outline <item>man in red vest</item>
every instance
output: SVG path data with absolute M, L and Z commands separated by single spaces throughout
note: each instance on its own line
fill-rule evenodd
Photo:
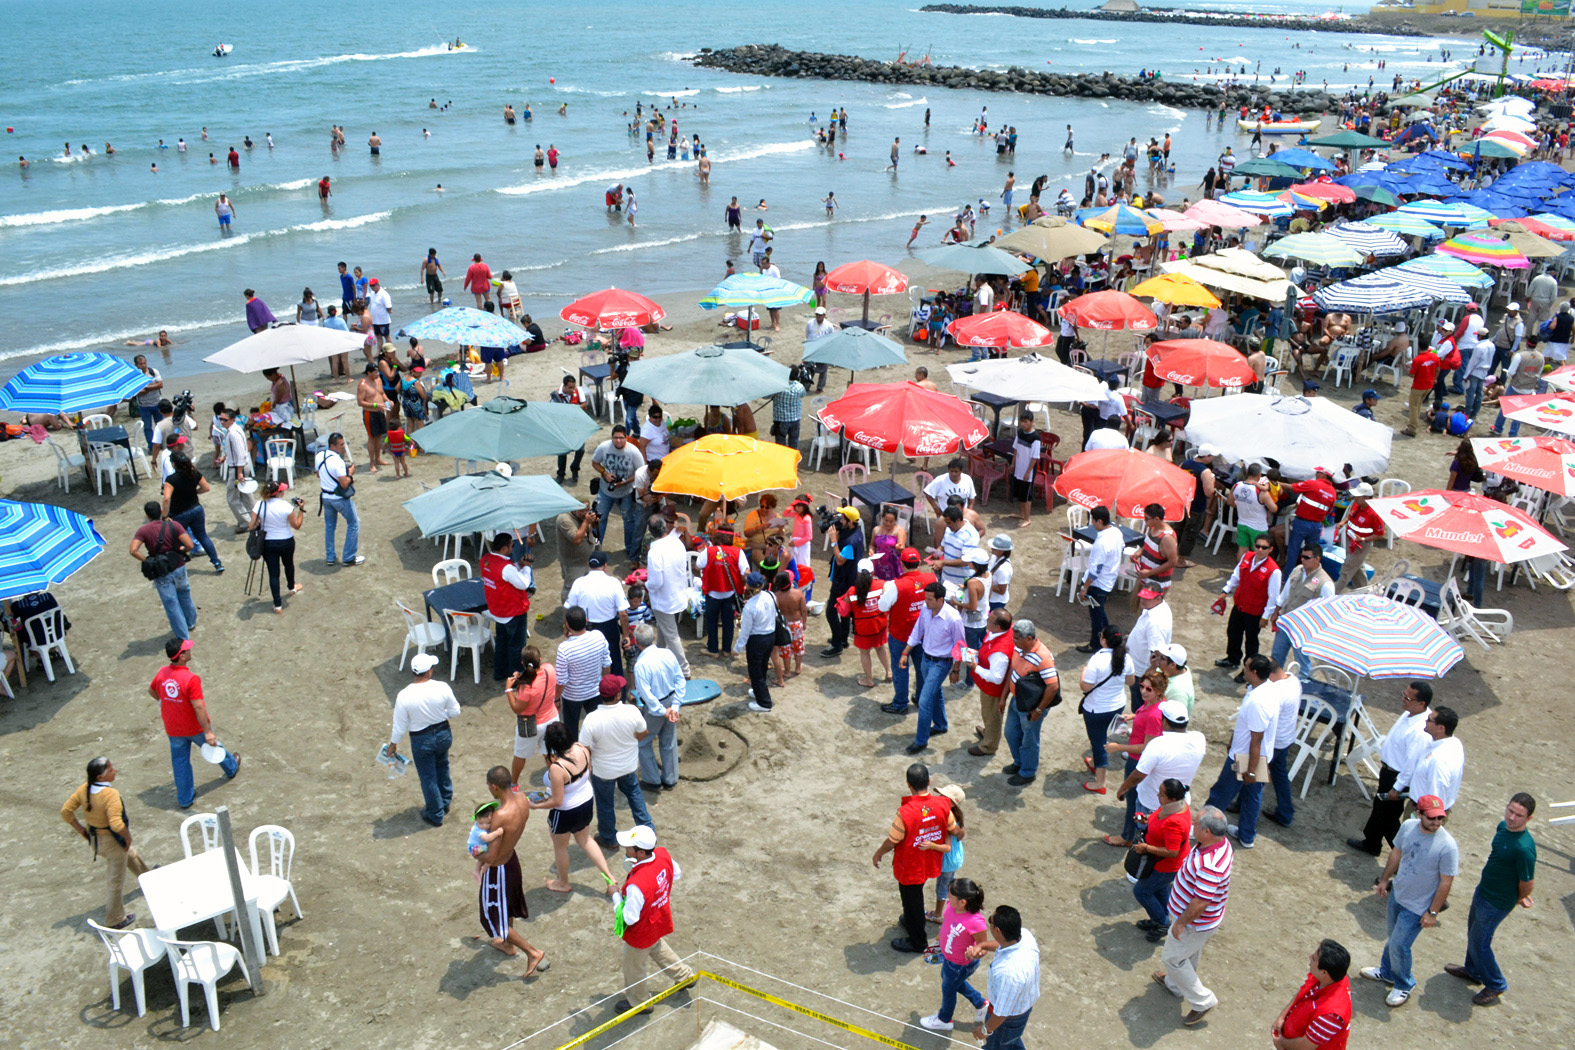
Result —
M 1261 620 L 1271 595 L 1278 596 L 1282 588 L 1281 569 L 1272 556 L 1272 542 L 1266 533 L 1255 537 L 1253 549 L 1244 555 L 1224 587 L 1223 595 L 1235 595 L 1227 626 L 1227 655 L 1214 663 L 1218 667 L 1233 670 L 1240 666 L 1244 655 L 1248 658 L 1258 654 Z M 1215 609 L 1222 612 L 1225 598 L 1221 597 L 1216 604 Z
M 1370 506 L 1368 502 L 1375 492 L 1370 484 L 1362 482 L 1350 490 L 1352 500 L 1336 536 L 1347 552 L 1339 579 L 1336 583 L 1336 590 L 1367 585 L 1365 562 L 1370 547 L 1386 536 L 1382 518 Z
M 615 1004 L 616 1011 L 621 1014 L 646 1001 L 645 985 L 648 958 L 654 961 L 676 985 L 687 980 L 694 974 L 665 941 L 674 928 L 671 907 L 672 886 L 681 876 L 681 869 L 664 848 L 658 847 L 655 830 L 648 825 L 638 825 L 630 830 L 617 832 L 617 842 L 634 863 L 620 891 L 613 893 L 615 913 L 624 943 L 622 964 L 626 995 Z M 649 1006 L 640 1013 L 650 1013 Z
M 930 793 L 930 772 L 923 763 L 915 763 L 907 769 L 906 781 L 911 794 L 903 798 L 886 837 L 873 855 L 873 864 L 878 870 L 882 856 L 894 851 L 892 869 L 898 884 L 903 908 L 903 926 L 907 936 L 893 939 L 890 944 L 895 951 L 906 953 L 922 953 L 928 944 L 925 911 L 925 885 L 940 874 L 944 857 L 950 846 L 950 836 L 961 834 L 948 797 Z
M 1311 479 L 1291 485 L 1289 490 L 1299 496 L 1287 538 L 1284 571 L 1289 572 L 1303 549 L 1310 545 L 1322 550 L 1321 536 L 1324 521 L 1335 505 L 1336 491 L 1332 483 L 1333 471 L 1326 467 L 1317 467 Z
M 910 705 L 917 705 L 917 689 L 910 690 L 910 673 L 908 668 L 901 665 L 900 657 L 924 604 L 924 587 L 936 581 L 936 575 L 923 568 L 923 557 L 916 548 L 907 547 L 899 555 L 904 571 L 897 579 L 887 582 L 877 605 L 888 616 L 888 644 L 891 656 L 891 669 L 894 692 L 893 701 L 881 708 L 888 713 L 905 714 Z
M 985 637 L 978 649 L 976 662 L 970 675 L 980 691 L 982 725 L 975 727 L 979 742 L 969 747 L 968 753 L 976 757 L 992 756 L 998 749 L 1001 741 L 1003 716 L 1000 701 L 1009 680 L 1008 676 L 1014 645 L 1011 628 L 1011 615 L 1002 607 L 989 613 Z
M 534 588 L 531 570 L 518 568 L 512 561 L 513 536 L 501 531 L 491 542 L 491 550 L 482 556 L 479 566 L 488 613 L 496 623 L 493 676 L 495 681 L 502 682 L 520 668 L 520 654 L 526 640 L 529 620 L 530 595 Z

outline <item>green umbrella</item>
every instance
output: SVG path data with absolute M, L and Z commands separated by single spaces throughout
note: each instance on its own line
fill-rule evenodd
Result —
M 1302 178 L 1302 172 L 1298 169 L 1269 157 L 1251 159 L 1236 165 L 1232 171 L 1232 175 L 1242 175 L 1267 178 Z
M 854 371 L 907 363 L 907 358 L 902 346 L 890 338 L 856 327 L 848 327 L 840 330 L 833 335 L 814 340 L 807 344 L 803 359 L 805 363 L 844 367 Z
M 1397 207 L 1400 203 L 1399 197 L 1381 186 L 1371 185 L 1359 185 L 1351 187 L 1357 198 L 1386 206 Z
M 1016 276 L 1031 268 L 1027 263 L 1011 253 L 990 245 L 949 244 L 920 253 L 920 259 L 930 265 L 969 274 L 982 274 Z
M 735 405 L 756 398 L 768 396 L 787 389 L 789 370 L 753 349 L 723 347 L 714 345 L 656 358 L 647 358 L 632 364 L 622 385 L 665 403 Z
M 599 429 L 598 424 L 579 406 L 541 402 L 531 403 L 507 397 L 498 397 L 473 410 L 453 412 L 411 434 L 410 438 L 426 453 L 463 459 L 509 461 L 581 450 L 586 440 Z
M 1307 146 L 1322 146 L 1349 149 L 1376 148 L 1391 145 L 1385 141 L 1354 130 L 1346 129 L 1329 135 L 1307 141 Z
M 1478 152 L 1482 158 L 1492 158 L 1503 159 L 1514 158 L 1518 159 L 1524 156 L 1524 152 L 1519 152 L 1504 143 L 1488 138 L 1483 138 L 1472 143 L 1470 152 Z
M 517 529 L 583 507 L 583 503 L 568 494 L 546 475 L 514 477 L 492 471 L 481 474 L 459 476 L 403 502 L 425 537 L 475 532 Z

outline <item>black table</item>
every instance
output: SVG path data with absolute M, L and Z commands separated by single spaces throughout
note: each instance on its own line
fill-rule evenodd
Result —
M 872 529 L 876 520 L 875 514 L 883 503 L 914 508 L 915 495 L 889 479 L 880 479 L 849 487 L 849 495 L 852 500 L 866 504 L 871 510 L 869 517 Z
M 481 580 L 473 578 L 425 591 L 423 595 L 427 620 L 432 622 L 434 611 L 438 612 L 445 631 L 445 647 L 449 646 L 448 620 L 440 615 L 449 612 L 482 612 L 486 610 L 485 590 Z
M 854 327 L 873 332 L 891 328 L 891 324 L 877 321 L 862 319 L 856 319 L 839 322 L 840 327 L 845 328 Z
M 1141 531 L 1131 529 L 1124 525 L 1118 525 L 1112 522 L 1112 527 L 1119 528 L 1122 538 L 1124 548 L 1139 544 L 1142 540 L 1143 535 Z M 1098 530 L 1090 525 L 1073 530 L 1072 534 L 1075 540 L 1092 545 L 1095 540 Z
M 604 398 L 604 384 L 611 375 L 611 365 L 607 363 L 583 365 L 579 368 L 579 376 L 582 382 L 589 380 L 594 386 L 598 409 L 604 409 L 606 404 Z
M 726 349 L 749 349 L 766 356 L 770 356 L 771 352 L 770 348 L 761 344 L 755 344 L 751 340 L 747 339 L 743 341 L 737 341 L 715 344 L 721 348 Z
M 1325 784 L 1332 785 L 1337 777 L 1342 751 L 1347 742 L 1347 725 L 1352 699 L 1351 694 L 1330 684 L 1313 680 L 1302 681 L 1303 700 L 1300 713 L 1305 713 L 1305 697 L 1316 696 L 1335 711 L 1335 746 Z
M 1078 367 L 1085 368 L 1096 376 L 1100 381 L 1108 384 L 1109 379 L 1113 377 L 1124 377 L 1129 370 L 1127 365 L 1121 363 L 1102 360 L 1088 360 Z
M 1436 619 L 1441 609 L 1443 585 L 1418 576 L 1407 574 L 1400 578 L 1413 582 L 1422 588 L 1424 595 L 1420 608 L 1430 616 Z M 1386 596 L 1393 597 L 1393 583 L 1386 592 Z
M 1175 428 L 1184 427 L 1190 415 L 1190 408 L 1172 404 L 1168 402 L 1147 403 L 1141 402 L 1134 407 L 1135 412 L 1150 415 L 1160 424 Z
M 93 481 L 91 458 L 88 454 L 88 444 L 117 444 L 127 450 L 131 473 L 134 480 L 138 480 L 135 457 L 131 455 L 132 448 L 128 432 L 124 426 L 112 426 L 90 431 L 79 431 L 84 457 L 89 460 L 86 466 L 89 483 Z
M 1018 400 L 1004 397 L 986 392 L 975 392 L 970 395 L 970 401 L 989 407 L 993 412 L 993 419 L 991 427 L 992 436 L 999 430 L 1000 414 L 1004 408 L 1018 404 Z

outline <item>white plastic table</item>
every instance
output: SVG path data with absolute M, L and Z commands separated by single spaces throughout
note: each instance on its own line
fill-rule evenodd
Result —
M 160 932 L 175 938 L 182 929 L 237 911 L 237 906 L 232 895 L 222 850 L 214 849 L 146 872 L 137 879 L 155 928 Z M 257 881 L 237 849 L 243 893 L 247 899 L 250 922 L 257 945 L 265 947 L 259 912 L 255 905 L 258 891 Z

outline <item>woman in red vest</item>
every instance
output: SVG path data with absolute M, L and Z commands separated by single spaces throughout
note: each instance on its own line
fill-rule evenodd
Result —
M 857 681 L 865 688 L 871 688 L 876 684 L 872 677 L 871 651 L 878 656 L 884 672 L 884 681 L 892 681 L 888 648 L 888 615 L 879 608 L 882 591 L 874 587 L 873 563 L 869 558 L 859 562 L 859 570 L 855 585 L 838 600 L 849 607 L 853 622 L 853 640 L 861 659 L 862 675 Z

